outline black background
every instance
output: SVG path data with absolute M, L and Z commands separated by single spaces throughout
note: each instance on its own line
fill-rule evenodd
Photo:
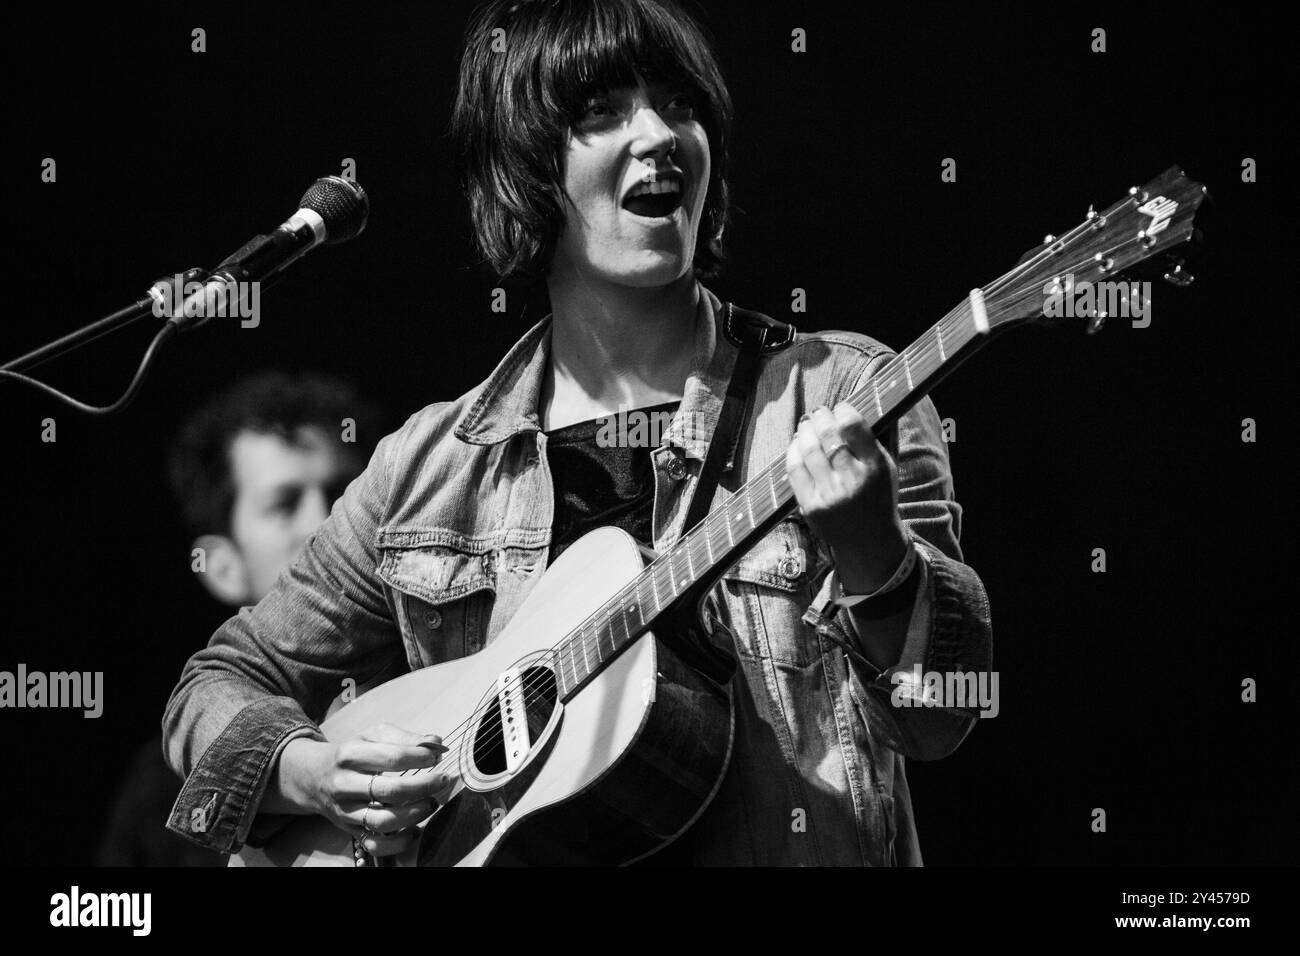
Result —
M 1218 227 L 1207 265 L 1186 293 L 1157 285 L 1150 328 L 1115 321 L 1098 336 L 1029 328 L 1000 341 L 935 391 L 940 414 L 958 423 L 950 455 L 964 518 L 962 545 L 991 595 L 1002 708 L 944 762 L 909 767 L 923 854 L 928 864 L 1277 863 L 1294 857 L 1295 665 L 1289 563 L 1294 489 L 1285 466 L 1290 451 L 1293 239 L 1282 126 L 1294 120 L 1270 23 L 1228 12 L 1213 20 L 1175 19 L 1169 7 L 998 8 L 730 2 L 703 4 L 736 105 L 730 267 L 710 286 L 723 297 L 812 329 L 862 330 L 900 349 L 977 287 L 1000 275 L 1047 232 L 1059 233 L 1176 162 L 1212 190 Z M 7 319 L 0 328 L 3 361 L 136 299 L 156 276 L 218 260 L 287 217 L 305 186 L 352 157 L 373 205 L 368 230 L 352 244 L 314 253 L 263 300 L 260 329 L 216 322 L 171 346 L 135 405 L 116 419 L 87 419 L 19 385 L 0 383 L 4 526 L 0 669 L 105 671 L 105 715 L 92 721 L 72 711 L 0 711 L 5 766 L 0 828 L 10 863 L 88 863 L 114 786 L 133 750 L 154 731 L 184 660 L 225 617 L 188 575 L 188 543 L 164 493 L 161 451 L 185 413 L 215 388 L 260 366 L 304 367 L 346 374 L 389 409 L 390 427 L 426 403 L 454 397 L 481 380 L 546 306 L 511 284 L 508 316 L 489 311 L 494 278 L 475 266 L 445 133 L 468 4 L 177 4 L 95 15 L 52 5 L 9 31 L 9 227 Z M 40 375 L 86 399 L 109 402 L 127 382 L 149 333 L 143 326 L 44 367 Z M 789 314 L 794 287 L 807 289 L 809 313 Z M 207 53 L 190 53 L 190 29 L 207 29 Z M 1240 441 L 1242 418 L 1259 420 L 1259 442 Z M 1240 701 L 1244 677 L 1259 681 L 1259 703 Z M 1106 28 L 1108 52 L 1090 53 L 1092 28 Z M 41 183 L 40 161 L 57 159 L 58 183 Z M 1242 158 L 1258 161 L 1259 183 L 1241 182 Z M 807 30 L 808 53 L 790 52 L 792 28 Z M 1108 573 L 1089 571 L 1094 547 L 1107 549 Z M 940 182 L 942 158 L 957 159 L 957 183 Z M 58 442 L 41 443 L 41 419 L 56 418 Z M 1108 832 L 1090 831 L 1092 808 L 1106 808 Z

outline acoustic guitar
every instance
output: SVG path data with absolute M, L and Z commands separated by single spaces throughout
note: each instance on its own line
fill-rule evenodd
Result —
M 320 730 L 331 740 L 343 740 L 378 722 L 441 736 L 448 749 L 438 767 L 404 773 L 450 772 L 453 780 L 407 854 L 383 862 L 401 865 L 620 864 L 636 861 L 662 848 L 685 831 L 707 806 L 727 770 L 735 723 L 729 686 L 736 659 L 701 626 L 701 603 L 723 574 L 796 506 L 782 457 L 771 462 L 664 553 L 651 553 L 620 528 L 598 528 L 573 543 L 545 573 L 511 621 L 489 645 L 475 655 L 414 671 L 368 691 L 323 720 Z M 1115 308 L 1114 289 L 1124 271 L 1161 253 L 1185 252 L 1205 189 L 1174 167 L 1128 196 L 1026 254 L 1014 269 L 968 297 L 848 398 L 879 435 L 973 352 L 1004 331 L 1033 322 L 1049 323 L 1081 316 L 1093 333 Z M 350 836 L 318 815 L 295 820 L 263 848 L 244 847 L 230 865 L 346 865 L 368 864 Z M 1164 278 L 1176 286 L 1192 279 L 1172 257 Z M 1073 300 L 1092 304 L 1079 316 Z

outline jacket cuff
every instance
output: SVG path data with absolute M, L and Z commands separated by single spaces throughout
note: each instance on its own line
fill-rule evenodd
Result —
M 888 746 L 912 760 L 938 760 L 954 751 L 978 720 L 968 709 L 937 707 L 899 707 L 898 696 L 920 699 L 924 689 L 905 679 L 895 681 L 894 674 L 910 677 L 913 671 L 982 671 L 990 667 L 991 647 L 987 596 L 974 572 L 913 535 L 922 574 L 898 663 L 881 671 L 861 653 L 858 634 L 851 611 L 829 603 L 830 578 L 802 618 L 829 639 L 844 646 L 852 691 L 873 727 L 873 732 Z
M 918 539 L 909 535 L 916 566 L 908 569 L 909 573 L 919 570 L 920 578 L 917 584 L 905 641 L 897 667 L 907 669 L 915 662 L 924 660 L 930 625 L 930 612 L 933 578 L 929 569 L 930 561 L 926 550 Z M 850 609 L 834 602 L 839 593 L 838 574 L 833 570 L 826 577 L 816 596 L 801 619 L 823 633 L 828 629 L 836 636 L 845 640 L 855 650 L 860 647 L 860 639 Z M 880 677 L 882 673 L 862 655 L 858 654 L 861 663 L 868 668 L 872 679 Z M 910 555 L 900 566 L 900 570 L 913 563 Z
M 309 736 L 322 741 L 326 739 L 317 725 L 306 719 L 299 704 L 287 697 L 269 697 L 243 707 L 204 752 L 184 783 L 167 822 L 167 828 L 194 843 L 218 851 L 234 853 L 242 847 L 257 816 L 257 808 L 270 781 L 270 770 L 284 746 L 292 739 Z M 271 832 L 260 834 L 265 839 Z

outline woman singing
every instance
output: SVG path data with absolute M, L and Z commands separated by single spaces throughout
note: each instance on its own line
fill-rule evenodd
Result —
M 223 852 L 263 844 L 298 814 L 318 814 L 353 836 L 360 854 L 384 858 L 403 851 L 452 785 L 451 769 L 401 776 L 381 772 L 439 766 L 442 738 L 382 724 L 347 740 L 326 740 L 318 726 L 339 691 L 478 652 L 498 636 L 552 561 L 592 528 L 613 524 L 658 553 L 677 542 L 740 349 L 731 306 L 702 284 L 719 272 L 727 221 L 730 96 L 701 27 L 668 0 L 495 0 L 478 9 L 467 29 L 453 121 L 477 249 L 498 274 L 544 281 L 552 312 L 524 335 L 483 382 L 457 398 L 428 405 L 382 441 L 369 466 L 265 600 L 228 621 L 187 664 L 163 720 L 169 761 L 187 779 L 168 826 Z M 735 453 L 722 475 L 716 503 L 781 456 L 799 506 L 726 573 L 712 594 L 711 632 L 733 646 L 735 737 L 725 775 L 708 806 L 659 858 L 693 864 L 920 865 L 905 759 L 936 759 L 954 751 L 976 720 L 966 707 L 898 707 L 896 673 L 988 669 L 991 644 L 987 597 L 959 548 L 960 518 L 936 408 L 924 398 L 878 440 L 854 406 L 845 400 L 894 355 L 858 331 L 798 332 L 761 356 Z M 659 445 L 601 439 L 601 422 L 618 411 L 672 416 Z M 425 377 L 452 353 L 432 342 L 411 372 Z

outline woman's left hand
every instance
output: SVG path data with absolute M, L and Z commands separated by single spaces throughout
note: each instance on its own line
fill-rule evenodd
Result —
M 786 472 L 801 510 L 812 532 L 830 547 L 841 582 L 848 593 L 870 593 L 885 583 L 900 565 L 910 544 L 898 512 L 898 484 L 896 464 L 875 437 L 862 415 L 849 402 L 842 402 L 832 411 L 821 405 L 802 421 L 787 452 Z

